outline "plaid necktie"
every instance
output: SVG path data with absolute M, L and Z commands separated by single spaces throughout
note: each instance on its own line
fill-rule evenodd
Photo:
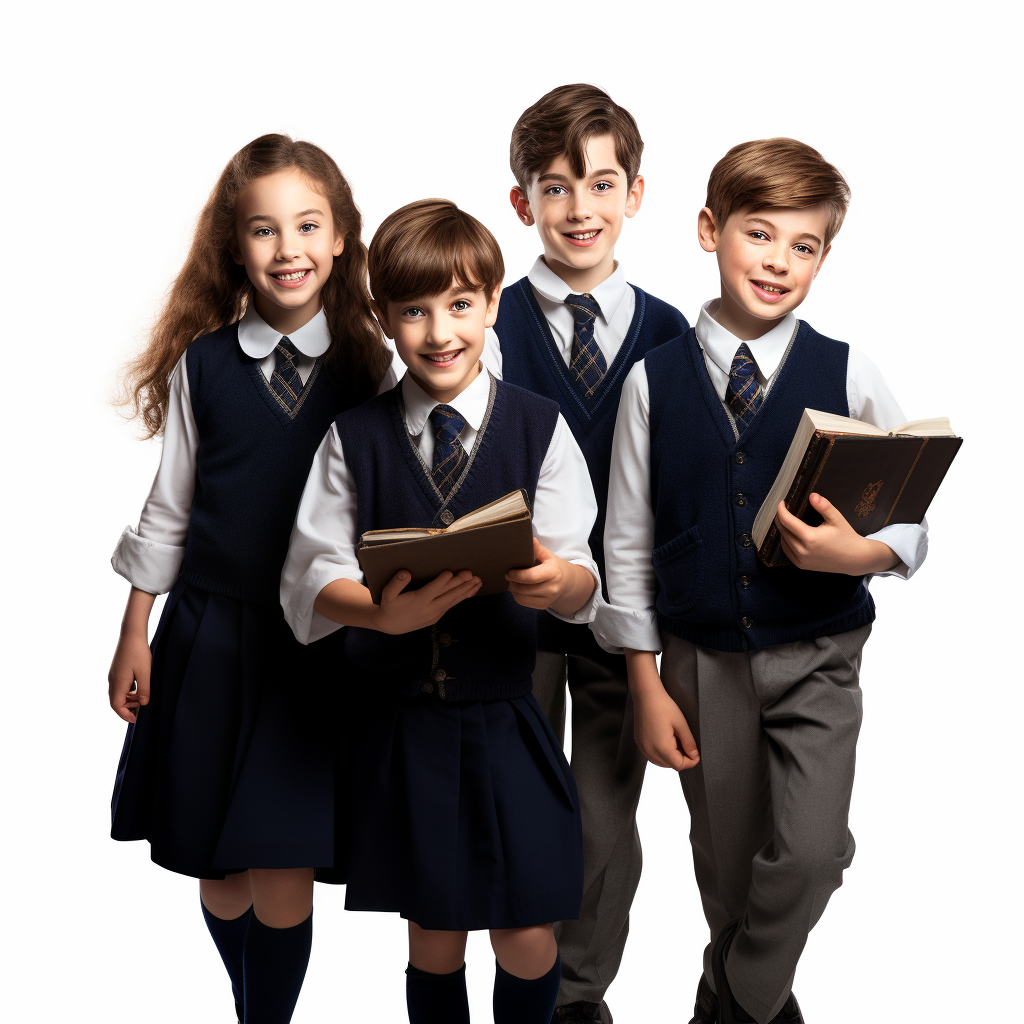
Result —
M 294 345 L 285 335 L 276 346 L 276 361 L 270 384 L 271 388 L 290 411 L 294 410 L 303 387 L 295 362 L 298 352 Z
M 431 412 L 429 418 L 435 429 L 435 442 L 433 458 L 432 480 L 442 495 L 446 500 L 459 477 L 468 457 L 459 437 L 465 425 L 465 421 L 454 408 L 444 404 L 436 406 Z
M 751 351 L 744 342 L 738 349 L 732 362 L 727 392 L 728 404 L 736 420 L 740 433 L 750 424 L 763 400 L 764 394 L 755 374 L 756 366 Z
M 583 391 L 586 398 L 590 398 L 600 383 L 607 369 L 607 363 L 595 340 L 595 318 L 601 311 L 599 305 L 588 292 L 581 294 L 570 294 L 564 301 L 569 306 L 574 322 L 574 331 L 569 368 L 572 375 Z

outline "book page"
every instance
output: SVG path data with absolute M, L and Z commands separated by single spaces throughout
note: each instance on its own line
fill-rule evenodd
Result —
M 450 525 L 446 532 L 452 533 L 481 526 L 488 525 L 527 514 L 529 510 L 521 491 L 515 491 L 461 517 Z
M 936 418 L 909 421 L 893 428 L 891 434 L 897 434 L 926 437 L 931 436 L 955 436 L 948 418 L 940 417 Z

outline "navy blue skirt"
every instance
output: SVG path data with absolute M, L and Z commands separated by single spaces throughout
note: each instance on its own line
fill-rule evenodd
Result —
M 151 699 L 128 727 L 112 798 L 112 838 L 120 840 L 150 840 L 152 860 L 171 870 L 196 877 L 214 879 L 250 868 L 333 867 L 336 859 L 334 759 L 332 721 L 336 719 L 342 646 L 328 639 L 308 649 L 295 640 L 279 607 L 244 602 L 179 582 L 168 596 L 152 646 Z
M 532 695 L 510 700 L 446 703 L 429 696 L 388 695 L 364 702 L 358 764 L 353 772 L 355 788 L 346 909 L 396 912 L 426 929 L 455 930 L 523 927 L 579 918 L 583 880 L 581 823 L 575 783 L 558 741 Z

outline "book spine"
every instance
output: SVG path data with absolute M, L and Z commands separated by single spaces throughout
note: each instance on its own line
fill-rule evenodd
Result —
M 820 431 L 816 431 L 809 442 L 805 456 L 795 477 L 785 501 L 787 509 L 799 519 L 806 512 L 812 487 L 812 480 L 816 481 L 820 473 L 819 456 L 826 453 L 834 438 L 829 435 L 827 448 L 823 443 L 827 437 Z M 781 538 L 776 514 L 758 554 L 764 564 L 770 567 L 784 564 L 787 560 L 781 548 Z M 826 461 L 821 457 L 821 466 Z

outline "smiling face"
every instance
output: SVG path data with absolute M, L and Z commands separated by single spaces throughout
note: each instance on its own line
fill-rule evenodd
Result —
M 429 396 L 442 403 L 451 401 L 467 387 L 481 370 L 480 358 L 485 344 L 485 329 L 495 323 L 500 295 L 500 286 L 490 295 L 483 291 L 476 291 L 454 282 L 444 294 L 401 302 L 389 302 L 381 324 L 388 337 L 394 340 L 398 354 L 416 381 Z
M 334 259 L 343 251 L 344 241 L 340 226 L 334 225 L 328 200 L 312 188 L 308 178 L 296 167 L 254 179 L 240 195 L 236 209 L 237 250 L 234 261 L 243 265 L 254 287 L 257 312 L 276 330 L 286 335 L 304 325 L 320 310 L 320 291 L 331 274 Z
M 591 137 L 585 146 L 585 177 L 576 177 L 566 156 L 560 155 L 532 180 L 526 195 L 518 185 L 511 190 L 510 198 L 520 220 L 528 226 L 536 224 L 543 244 L 545 263 L 575 292 L 589 292 L 614 272 L 614 247 L 622 228 L 624 218 L 634 216 L 642 201 L 644 182 L 639 174 L 629 186 L 626 173 L 618 161 L 613 137 L 609 134 Z
M 763 335 L 803 301 L 830 248 L 823 244 L 828 226 L 828 212 L 823 206 L 805 209 L 773 208 L 755 211 L 745 208 L 731 214 L 721 229 L 716 224 L 710 210 L 706 207 L 699 213 L 698 236 L 702 247 L 717 254 L 721 280 L 721 302 L 714 314 L 715 320 L 741 340 L 753 340 Z

